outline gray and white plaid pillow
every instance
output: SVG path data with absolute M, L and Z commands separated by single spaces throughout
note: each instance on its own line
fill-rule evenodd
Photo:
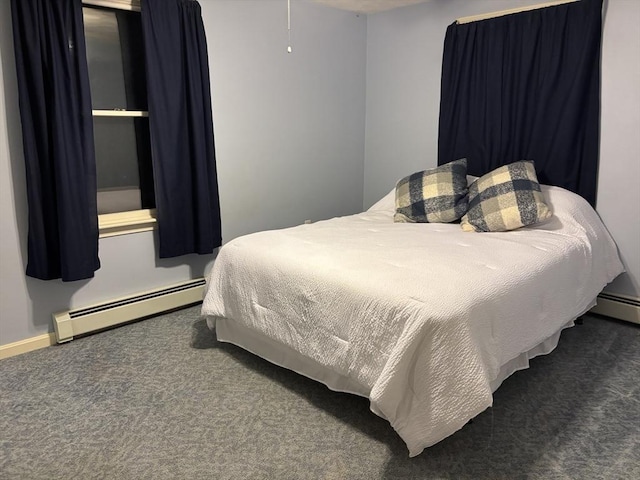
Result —
M 396 212 L 394 216 L 394 222 L 431 223 L 448 223 L 457 220 L 464 215 L 467 210 L 467 181 L 466 177 L 467 165 L 467 160 L 463 158 L 432 169 L 414 173 L 398 181 L 396 188 Z
M 461 226 L 464 231 L 491 232 L 508 231 L 540 222 L 549 218 L 553 214 L 546 203 L 537 178 L 533 161 L 519 161 L 498 168 L 477 179 L 469 187 L 469 204 L 468 212 L 462 217 Z

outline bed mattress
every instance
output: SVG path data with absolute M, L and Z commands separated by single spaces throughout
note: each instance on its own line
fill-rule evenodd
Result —
M 202 313 L 218 325 L 218 336 L 337 389 L 369 397 L 372 411 L 389 421 L 407 445 L 411 457 L 453 433 L 492 404 L 492 393 L 507 375 L 528 365 L 528 358 L 554 349 L 560 331 L 595 304 L 595 298 L 605 285 L 623 271 L 614 242 L 591 207 L 578 196 L 559 187 L 542 187 L 555 216 L 541 224 L 511 232 L 481 233 L 463 232 L 458 224 L 414 224 L 393 222 L 393 202 L 386 198 L 364 213 L 290 228 L 256 233 L 235 239 L 221 249 L 208 279 Z

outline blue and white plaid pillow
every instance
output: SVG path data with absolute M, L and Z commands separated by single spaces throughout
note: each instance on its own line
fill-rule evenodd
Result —
M 396 184 L 396 212 L 394 216 L 394 222 L 431 223 L 447 223 L 455 221 L 464 215 L 467 210 L 467 181 L 466 177 L 467 165 L 467 160 L 462 158 L 433 169 L 417 172 L 402 179 Z
M 519 161 L 498 168 L 475 180 L 469 187 L 469 199 L 468 212 L 462 217 L 461 226 L 464 231 L 491 232 L 508 231 L 540 222 L 549 218 L 553 214 L 546 203 L 537 178 L 533 161 Z

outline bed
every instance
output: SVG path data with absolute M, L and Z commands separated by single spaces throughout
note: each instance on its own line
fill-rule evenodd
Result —
M 395 189 L 363 213 L 278 230 L 259 232 L 234 239 L 222 247 L 209 274 L 202 311 L 220 341 L 233 343 L 270 361 L 318 381 L 332 389 L 368 397 L 372 412 L 386 419 L 405 442 L 412 457 L 463 427 L 468 421 L 492 405 L 492 394 L 511 373 L 528 367 L 530 358 L 553 351 L 563 329 L 572 326 L 575 319 L 591 308 L 603 287 L 623 271 L 615 244 L 591 206 L 579 196 L 562 188 L 542 185 L 541 191 L 554 215 L 543 222 L 508 232 L 474 234 L 462 230 L 459 223 L 394 223 Z

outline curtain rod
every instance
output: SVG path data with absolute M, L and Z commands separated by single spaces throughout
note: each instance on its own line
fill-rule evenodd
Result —
M 533 5 L 493 12 L 471 16 L 462 17 L 455 21 L 459 24 L 463 24 L 497 17 L 521 12 L 543 8 L 575 2 L 580 0 L 559 0 Z

